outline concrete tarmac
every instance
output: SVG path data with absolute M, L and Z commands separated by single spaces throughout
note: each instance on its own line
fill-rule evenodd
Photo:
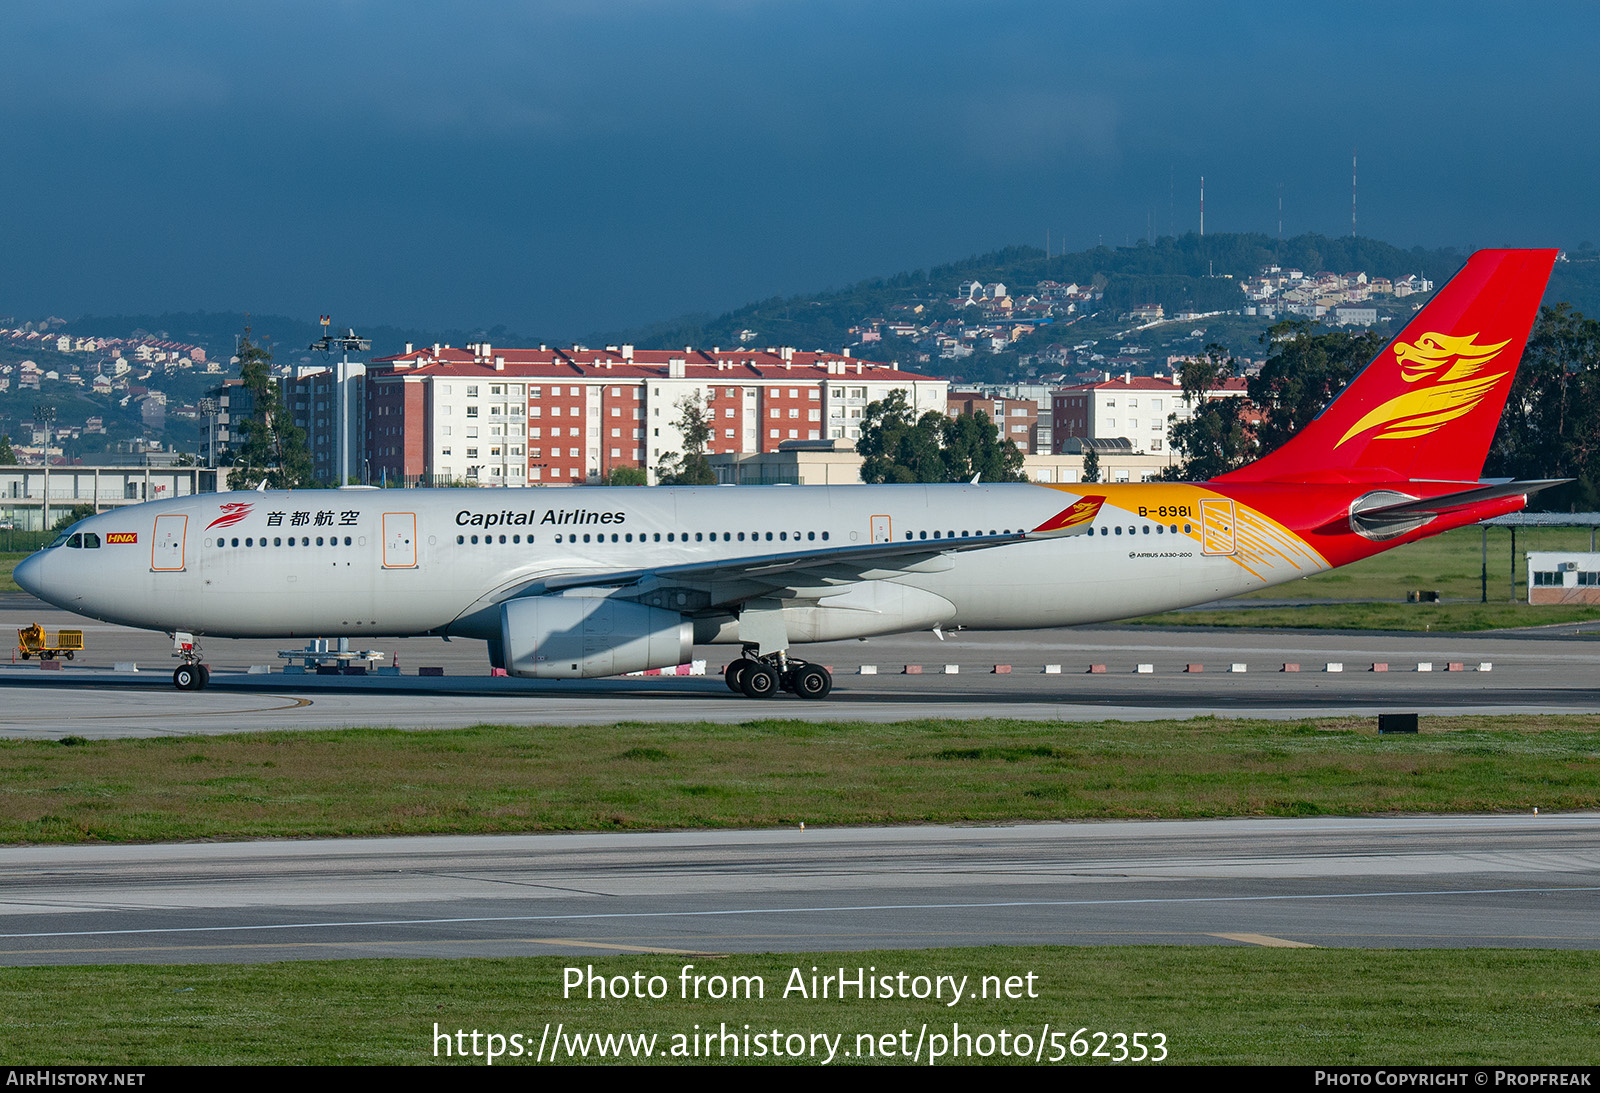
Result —
M 249 961 L 376 955 L 436 956 L 657 951 L 708 953 L 1023 943 L 1596 947 L 1600 940 L 1600 816 L 1062 824 L 1010 827 L 346 840 L 157 846 L 11 848 L 0 853 L 0 963 Z M 358 678 L 283 674 L 277 652 L 298 643 L 207 640 L 213 686 L 198 694 L 173 690 L 167 637 L 81 620 L 22 596 L 0 597 L 0 626 L 84 629 L 86 655 L 55 671 L 30 662 L 0 666 L 0 734 L 27 738 L 140 736 L 356 725 L 444 728 L 486 722 L 525 724 L 794 717 L 877 721 L 927 717 L 1112 718 L 1345 716 L 1404 709 L 1425 714 L 1595 712 L 1600 649 L 1580 628 L 1478 635 L 1218 631 L 1119 627 L 1034 632 L 904 636 L 805 648 L 802 655 L 835 668 L 836 692 L 823 702 L 735 697 L 718 678 L 660 677 L 564 682 L 490 678 L 481 643 L 415 638 L 380 643 L 404 675 Z M 700 650 L 714 674 L 733 650 Z M 444 677 L 418 677 L 423 665 L 443 668 Z
M 1231 820 L 598 835 L 458 837 L 104 847 L 45 847 L 0 849 L 0 964 L 237 962 L 379 956 L 462 956 L 660 952 L 691 954 L 1019 944 L 1212 944 L 1292 946 L 1596 948 L 1600 941 L 1600 816 Z
M 916 718 L 997 716 L 1062 720 L 1142 720 L 1200 715 L 1291 718 L 1407 711 L 1430 715 L 1518 713 L 1591 713 L 1600 710 L 1600 636 L 1578 627 L 1468 635 L 1163 629 L 1130 626 L 990 633 L 916 634 L 802 647 L 799 655 L 834 668 L 836 689 L 826 701 L 808 703 L 786 695 L 759 702 L 729 693 L 716 674 L 737 650 L 722 646 L 698 649 L 710 676 L 538 681 L 490 677 L 484 643 L 430 638 L 384 639 L 375 645 L 402 674 L 361 678 L 283 674 L 279 653 L 302 645 L 294 641 L 204 639 L 213 684 L 203 693 L 178 692 L 171 687 L 171 645 L 167 636 L 83 620 L 24 596 L 0 596 L 0 628 L 40 623 L 52 632 L 65 626 L 84 629 L 85 654 L 51 672 L 32 661 L 0 665 L 0 735 L 29 738 L 140 736 L 374 725 L 445 729 L 486 722 L 605 724 L 624 720 L 739 721 L 770 717 L 884 721 Z M 422 666 L 441 668 L 444 677 L 420 677 Z M 137 664 L 137 672 L 113 670 L 118 662 Z M 250 666 L 271 666 L 271 674 L 250 674 Z

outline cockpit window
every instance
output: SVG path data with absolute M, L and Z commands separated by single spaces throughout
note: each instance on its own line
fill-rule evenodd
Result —
M 95 549 L 101 547 L 101 540 L 99 535 L 95 533 L 83 533 L 83 547 L 86 549 Z
M 68 533 L 64 532 L 50 543 L 46 549 L 52 549 L 60 546 L 67 542 L 70 537 Z
M 73 534 L 67 539 L 66 546 L 69 548 L 77 549 L 82 547 L 82 534 Z

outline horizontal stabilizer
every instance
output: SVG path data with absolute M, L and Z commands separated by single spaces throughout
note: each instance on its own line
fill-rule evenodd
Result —
M 1355 502 L 1348 517 L 1348 529 L 1367 538 L 1380 541 L 1396 537 L 1426 525 L 1444 514 L 1457 513 L 1494 502 L 1526 496 L 1572 480 L 1554 479 L 1483 483 L 1476 487 L 1419 499 L 1388 489 L 1369 494 Z M 1341 520 L 1323 530 L 1337 533 L 1345 523 Z M 1497 514 L 1491 511 L 1480 514 L 1484 516 Z
M 1410 500 L 1359 511 L 1362 520 L 1382 519 L 1386 517 L 1407 518 L 1423 515 L 1438 515 L 1484 502 L 1523 495 L 1529 495 L 1573 480 L 1571 479 L 1518 481 L 1487 485 L 1473 489 L 1455 492 L 1424 499 Z

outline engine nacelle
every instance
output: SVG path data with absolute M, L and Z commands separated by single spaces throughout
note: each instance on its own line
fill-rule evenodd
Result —
M 693 625 L 679 614 L 626 601 L 589 597 L 544 596 L 509 600 L 501 607 L 501 633 L 505 667 L 509 675 L 542 678 L 590 678 L 688 663 L 693 651 Z

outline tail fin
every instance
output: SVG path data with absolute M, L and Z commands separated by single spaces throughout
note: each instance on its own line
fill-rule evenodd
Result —
M 1406 327 L 1307 427 L 1277 451 L 1220 477 L 1220 481 L 1467 481 L 1478 480 L 1557 252 L 1553 250 L 1494 250 L 1477 252 Z

